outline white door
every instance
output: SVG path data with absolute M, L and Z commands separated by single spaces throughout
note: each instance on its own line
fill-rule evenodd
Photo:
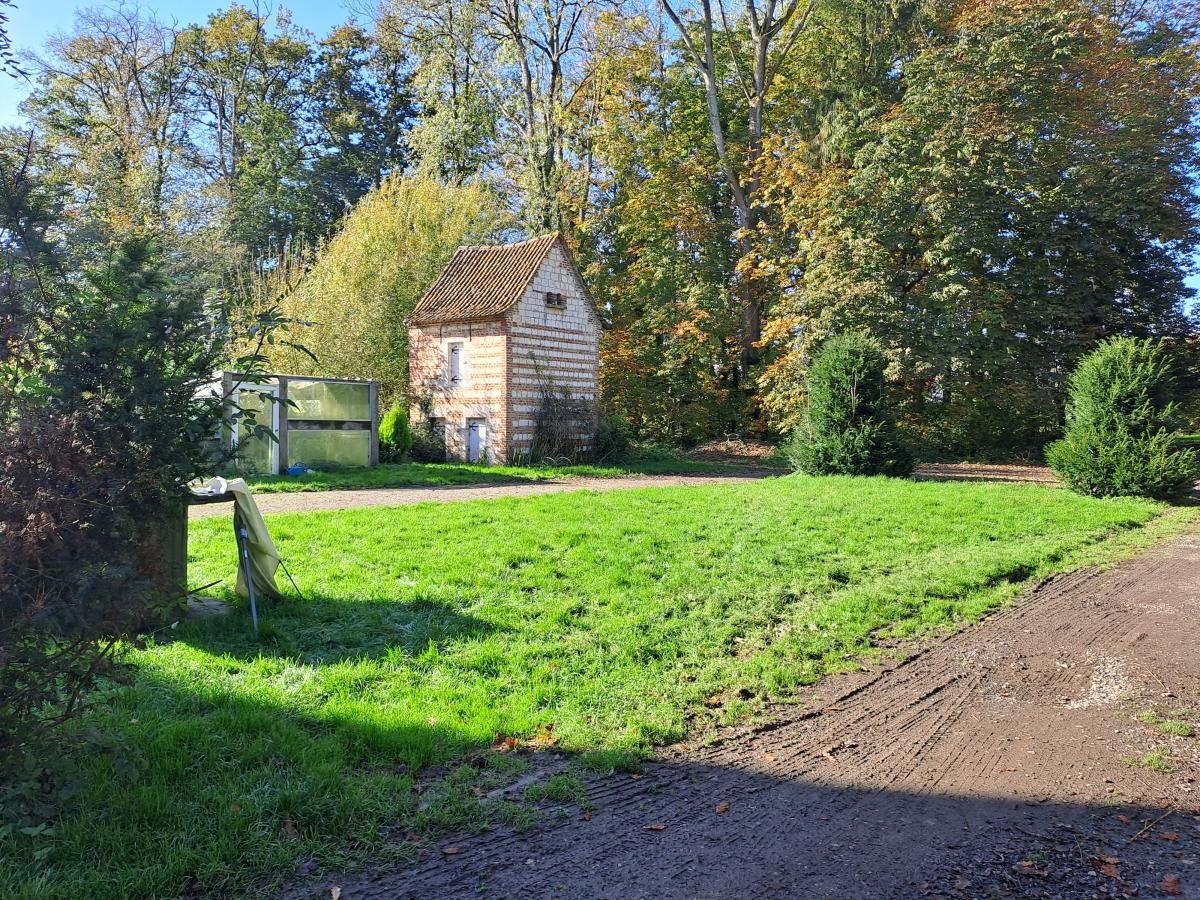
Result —
M 486 427 L 486 419 L 467 419 L 468 439 L 467 444 L 468 462 L 477 463 L 483 461 L 486 453 L 487 442 Z

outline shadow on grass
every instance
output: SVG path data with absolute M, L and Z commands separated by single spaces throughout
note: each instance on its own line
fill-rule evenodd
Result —
M 441 649 L 452 641 L 485 636 L 505 629 L 492 623 L 461 613 L 444 604 L 432 601 L 349 600 L 311 595 L 302 599 L 291 597 L 259 602 L 259 639 L 254 639 L 248 601 L 233 600 L 228 614 L 183 623 L 173 638 L 215 655 L 226 655 L 241 659 L 256 659 L 264 656 L 291 659 L 308 665 L 329 665 L 351 660 L 406 659 Z

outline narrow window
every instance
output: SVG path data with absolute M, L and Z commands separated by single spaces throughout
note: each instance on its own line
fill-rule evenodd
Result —
M 545 298 L 545 304 L 547 308 L 556 309 L 565 309 L 566 303 L 564 296 L 560 293 L 552 292 L 546 292 L 544 296 Z
M 460 343 L 449 344 L 448 350 L 449 358 L 449 378 L 451 382 L 456 384 L 461 382 L 462 378 L 462 363 L 463 345 Z

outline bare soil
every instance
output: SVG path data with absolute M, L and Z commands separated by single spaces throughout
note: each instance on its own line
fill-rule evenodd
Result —
M 396 870 L 296 882 L 286 898 L 632 898 L 1200 897 L 1200 738 L 1168 735 L 1136 717 L 1153 710 L 1196 721 L 1200 714 L 1200 533 L 1173 540 L 1111 571 L 1087 570 L 1045 581 L 1017 604 L 975 626 L 897 656 L 889 665 L 825 680 L 799 704 L 773 708 L 764 724 L 735 728 L 689 745 L 664 749 L 639 775 L 613 774 L 587 784 L 594 811 L 547 806 L 544 825 L 524 835 L 506 828 L 432 843 L 415 864 Z M 1139 763 L 1157 747 L 1167 772 Z M 537 753 L 548 767 L 565 765 L 561 754 Z
M 589 490 L 598 492 L 640 488 L 703 485 L 758 478 L 777 473 L 752 471 L 710 475 L 635 475 L 609 478 L 577 477 L 507 484 L 472 484 L 281 493 L 254 495 L 257 504 L 263 515 L 286 512 L 303 512 L 381 506 L 396 506 L 428 502 L 446 502 L 528 496 Z M 224 504 L 189 506 L 189 519 L 195 519 L 231 514 L 229 506 Z
M 917 466 L 913 474 L 914 478 L 920 480 L 977 481 L 1044 484 L 1049 485 L 1059 485 L 1058 479 L 1047 466 L 1024 464 L 948 463 L 927 463 Z
M 687 453 L 688 457 L 697 460 L 728 464 L 775 468 L 779 467 L 772 459 L 776 449 L 772 444 L 752 439 L 731 436 L 725 438 L 712 440 L 695 447 Z
M 428 502 L 445 502 L 527 496 L 588 490 L 605 491 L 652 487 L 704 485 L 786 474 L 766 465 L 763 456 L 731 455 L 713 449 L 707 459 L 743 465 L 741 470 L 709 475 L 633 475 L 613 478 L 571 477 L 536 482 L 478 485 L 466 484 L 262 494 L 256 495 L 256 501 L 263 514 L 380 506 L 394 506 Z M 1053 484 L 1058 483 L 1046 467 L 1018 465 L 986 465 L 956 463 L 921 465 L 914 472 L 913 478 L 928 480 L 996 481 Z M 210 504 L 189 507 L 189 519 L 197 519 L 230 514 L 228 505 Z

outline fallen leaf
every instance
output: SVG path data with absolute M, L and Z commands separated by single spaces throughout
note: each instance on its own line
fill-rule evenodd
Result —
M 704 701 L 706 706 L 710 708 L 716 708 L 722 706 L 723 700 L 720 695 L 711 695 Z
M 728 813 L 730 809 L 730 804 L 727 802 L 720 802 L 716 807 L 716 814 L 721 815 Z
M 656 832 L 660 832 L 666 830 L 668 826 L 663 823 L 651 823 L 643 826 L 644 830 Z
M 1048 877 L 1049 873 L 1048 869 L 1040 868 L 1031 860 L 1026 859 L 1020 861 L 1014 865 L 1014 870 L 1020 875 L 1040 877 L 1043 878 Z
M 1009 773 L 1019 771 L 1014 767 L 1007 767 L 1000 770 L 1002 772 Z
M 436 717 L 428 717 L 427 721 L 429 726 L 433 727 L 437 725 L 439 721 Z
M 1178 841 L 1179 837 L 1177 833 L 1172 831 L 1164 831 L 1159 836 L 1161 840 L 1173 842 Z
M 824 816 L 824 815 L 818 817 L 819 821 L 825 822 L 829 821 L 829 816 Z
M 300 839 L 292 817 L 289 816 L 285 818 L 282 829 L 283 834 L 289 839 L 294 841 Z
M 228 807 L 228 811 L 232 814 L 236 815 L 241 812 L 242 807 L 237 803 L 231 803 Z
M 1105 876 L 1117 880 L 1121 880 L 1121 874 L 1119 869 L 1120 859 L 1118 858 L 1098 854 L 1091 859 L 1091 863 Z
M 1123 824 L 1128 826 L 1133 824 L 1132 820 L 1126 815 L 1121 814 L 1116 816 L 1117 820 Z
M 517 749 L 520 745 L 520 740 L 514 737 L 495 732 L 493 745 L 494 749 L 503 750 L 510 750 Z
M 555 726 L 553 722 L 546 724 L 537 726 L 537 732 L 534 737 L 528 743 L 541 746 L 551 746 L 557 743 L 559 739 L 552 734 Z
M 1182 890 L 1180 884 L 1180 876 L 1173 874 L 1164 876 L 1157 886 L 1164 895 L 1173 896 L 1182 896 Z
M 585 821 L 591 821 L 593 816 L 592 811 L 585 811 L 582 815 L 582 819 Z
M 331 900 L 340 900 L 342 889 L 338 886 L 332 886 L 330 889 L 330 894 Z
M 448 846 L 442 848 L 441 852 L 445 855 L 450 856 L 459 854 L 460 850 L 457 846 Z

